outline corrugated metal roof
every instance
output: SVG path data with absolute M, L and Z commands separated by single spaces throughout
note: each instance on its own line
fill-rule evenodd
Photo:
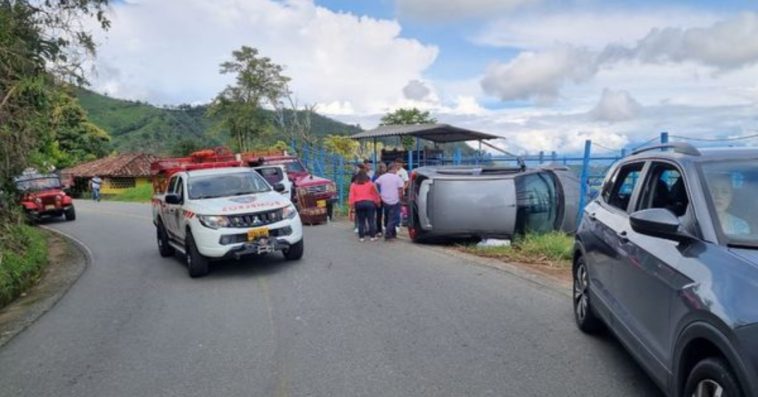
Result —
M 96 175 L 104 177 L 137 177 L 150 176 L 150 164 L 160 158 L 152 154 L 144 153 L 124 153 L 103 158 L 62 170 L 61 173 L 63 176 L 84 177 L 92 177 Z
M 431 141 L 440 143 L 503 138 L 498 136 L 444 124 L 419 124 L 415 125 L 392 125 L 380 126 L 375 129 L 361 132 L 351 136 L 351 138 L 356 139 L 381 138 L 395 136 L 412 136 Z

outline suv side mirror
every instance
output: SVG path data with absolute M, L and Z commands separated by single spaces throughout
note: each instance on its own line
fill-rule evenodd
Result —
M 173 193 L 167 193 L 164 199 L 167 205 L 168 204 L 177 205 L 181 204 L 181 198 L 177 195 Z
M 630 223 L 633 230 L 638 233 L 651 236 L 682 242 L 692 238 L 685 232 L 681 231 L 681 223 L 678 217 L 669 210 L 661 208 L 651 208 L 642 210 L 635 212 L 630 215 Z
M 275 185 L 274 183 L 273 189 L 277 192 L 281 193 L 285 191 L 285 186 L 281 183 L 276 183 Z

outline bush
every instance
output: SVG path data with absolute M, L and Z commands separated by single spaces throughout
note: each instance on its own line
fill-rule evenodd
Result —
M 573 236 L 560 232 L 548 232 L 550 233 L 538 234 L 529 233 L 523 236 L 519 236 L 515 238 L 510 246 L 490 247 L 478 247 L 474 245 L 463 247 L 464 251 L 482 256 L 498 258 L 503 260 L 527 263 L 545 264 L 554 267 L 571 267 L 572 251 L 574 240 Z
M 0 307 L 5 306 L 38 280 L 47 262 L 47 240 L 42 231 L 26 225 L 3 225 L 3 232 L 9 232 L 0 242 Z

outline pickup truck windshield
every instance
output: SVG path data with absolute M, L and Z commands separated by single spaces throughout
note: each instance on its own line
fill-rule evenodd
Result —
M 269 186 L 263 178 L 255 172 L 250 171 L 219 175 L 211 175 L 191 177 L 188 183 L 188 188 L 189 198 L 195 200 L 234 196 L 266 192 L 271 190 Z

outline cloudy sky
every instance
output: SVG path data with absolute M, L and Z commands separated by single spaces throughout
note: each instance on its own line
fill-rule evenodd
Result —
M 689 138 L 722 138 L 758 133 L 758 3 L 744 0 L 619 1 L 613 0 L 288 0 L 119 0 L 111 6 L 112 30 L 97 34 L 100 46 L 92 88 L 114 97 L 143 100 L 155 104 L 208 103 L 230 80 L 218 73 L 218 65 L 230 57 L 231 51 L 247 44 L 285 67 L 299 102 L 318 105 L 319 113 L 366 128 L 375 127 L 382 114 L 400 107 L 415 106 L 432 112 L 439 120 L 503 136 L 498 145 L 514 152 L 550 151 L 577 152 L 588 137 L 607 150 L 634 146 L 664 131 Z

